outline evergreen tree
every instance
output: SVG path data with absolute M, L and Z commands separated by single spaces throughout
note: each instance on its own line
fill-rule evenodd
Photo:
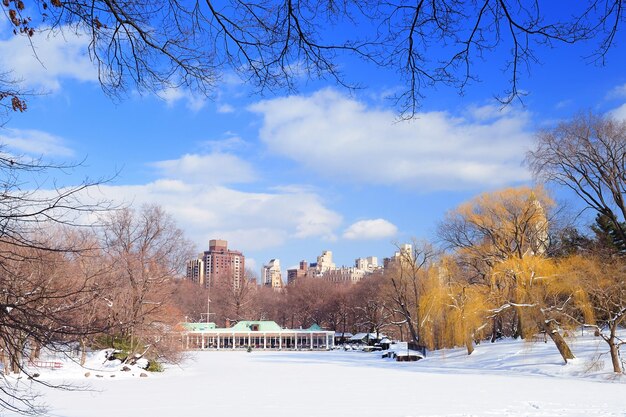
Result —
M 597 214 L 595 221 L 591 228 L 595 234 L 595 241 L 599 248 L 608 250 L 622 255 L 626 254 L 626 242 L 620 235 L 614 223 L 610 219 L 609 217 L 603 214 Z M 626 223 L 620 221 L 620 227 L 624 230 L 626 230 Z

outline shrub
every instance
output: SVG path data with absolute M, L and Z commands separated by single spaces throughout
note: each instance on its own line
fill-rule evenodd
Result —
M 148 363 L 148 366 L 146 370 L 150 372 L 163 372 L 164 370 L 162 364 L 154 360 L 150 360 Z

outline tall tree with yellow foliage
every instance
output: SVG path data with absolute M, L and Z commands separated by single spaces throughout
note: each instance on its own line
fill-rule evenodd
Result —
M 439 228 L 439 235 L 457 254 L 459 261 L 471 276 L 467 278 L 472 282 L 478 282 L 491 285 L 491 297 L 494 304 L 503 305 L 511 301 L 517 304 L 510 285 L 501 280 L 492 280 L 492 273 L 496 265 L 511 258 L 521 259 L 527 254 L 545 254 L 548 246 L 548 214 L 553 206 L 553 202 L 542 188 L 516 187 L 479 195 L 448 214 Z M 514 308 L 512 313 L 507 309 L 493 315 L 492 341 L 502 333 L 517 336 L 524 336 L 521 332 L 522 324 L 519 308 Z
M 624 364 L 620 357 L 620 347 L 626 342 L 620 338 L 617 332 L 626 321 L 626 265 L 621 258 L 605 258 L 594 256 L 573 256 L 562 260 L 562 267 L 564 275 L 579 286 L 579 292 L 576 301 L 582 313 L 583 326 L 595 328 L 596 332 L 608 345 L 614 372 L 620 374 L 624 372 Z
M 464 345 L 467 349 L 468 355 L 474 351 L 474 341 L 482 339 L 487 325 L 487 318 L 490 307 L 488 303 L 488 287 L 484 285 L 467 281 L 465 273 L 453 257 L 444 257 L 435 267 L 431 268 L 420 303 L 421 325 L 422 339 L 425 345 L 430 348 L 450 347 Z
M 492 341 L 502 329 L 504 320 L 509 320 L 513 336 L 525 336 L 537 330 L 545 331 L 555 343 L 565 361 L 574 357 L 560 333 L 558 320 L 549 313 L 560 306 L 561 296 L 567 298 L 568 291 L 558 285 L 550 268 L 551 262 L 544 258 L 548 247 L 548 214 L 554 203 L 542 188 L 517 187 L 480 195 L 449 213 L 439 229 L 440 237 L 455 250 L 462 264 L 468 269 L 476 271 L 476 276 L 469 279 L 489 286 L 489 300 L 494 306 L 491 313 L 492 324 Z

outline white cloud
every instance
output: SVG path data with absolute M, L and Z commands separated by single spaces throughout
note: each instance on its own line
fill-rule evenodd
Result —
M 200 110 L 206 105 L 206 98 L 192 93 L 187 89 L 180 87 L 179 88 L 171 87 L 157 92 L 157 96 L 164 100 L 168 106 L 173 107 L 178 101 L 184 101 L 187 108 L 195 113 Z
M 138 205 L 149 203 L 159 204 L 176 219 L 179 226 L 200 248 L 206 247 L 210 238 L 223 238 L 229 241 L 229 245 L 244 251 L 258 250 L 280 246 L 293 239 L 311 238 L 335 239 L 334 231 L 340 226 L 342 220 L 341 216 L 326 207 L 318 195 L 304 192 L 246 192 L 216 185 L 191 184 L 178 180 L 162 179 L 151 183 L 140 185 L 103 185 L 98 188 L 99 195 L 93 195 L 96 191 L 92 190 L 90 198 L 106 198 L 119 203 L 123 202 Z
M 529 172 L 520 164 L 532 141 L 532 135 L 527 130 L 528 114 L 515 111 L 496 112 L 493 106 L 469 109 L 467 117 L 455 117 L 446 112 L 428 112 L 417 114 L 413 121 L 397 122 L 395 114 L 391 111 L 371 109 L 362 103 L 348 98 L 331 89 L 324 89 L 310 96 L 293 96 L 264 101 L 251 106 L 250 110 L 264 116 L 260 136 L 272 152 L 291 158 L 311 170 L 326 176 L 359 183 L 408 186 L 429 190 L 453 190 L 503 186 L 530 179 Z
M 71 29 L 63 29 L 63 37 L 59 31 L 49 32 L 45 28 L 37 31 L 36 35 L 32 38 L 34 49 L 28 38 L 23 36 L 12 36 L 0 42 L 0 56 L 11 57 L 3 63 L 3 70 L 13 71 L 12 76 L 28 87 L 53 92 L 59 90 L 62 78 L 71 78 L 81 81 L 92 81 L 97 82 L 97 69 L 89 58 L 87 51 L 89 36 L 75 34 Z
M 395 236 L 398 231 L 397 227 L 393 224 L 385 219 L 379 218 L 380 219 L 362 220 L 354 223 L 344 231 L 343 236 L 345 239 L 354 240 L 370 240 L 388 238 Z
M 214 184 L 239 183 L 251 182 L 256 179 L 256 174 L 250 164 L 234 155 L 223 153 L 213 153 L 204 155 L 191 154 L 187 154 L 178 159 L 155 162 L 150 164 L 159 169 L 162 175 L 168 178 L 182 179 L 197 183 Z
M 217 112 L 223 114 L 233 113 L 235 110 L 235 109 L 232 105 L 228 104 L 223 104 L 217 107 Z
M 10 150 L 15 153 L 24 153 L 33 156 L 73 156 L 73 150 L 67 147 L 63 139 L 49 133 L 37 130 L 8 129 L 4 129 L 0 131 L 0 142 Z

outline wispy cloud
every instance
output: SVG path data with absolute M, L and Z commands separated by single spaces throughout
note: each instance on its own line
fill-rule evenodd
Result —
M 158 169 L 161 176 L 172 179 L 180 179 L 194 183 L 215 184 L 223 184 L 244 183 L 254 181 L 257 176 L 251 165 L 247 162 L 234 155 L 226 153 L 212 153 L 203 155 L 193 154 L 187 154 L 177 159 L 168 160 L 155 162 L 150 164 Z
M 235 112 L 235 109 L 232 105 L 225 103 L 226 104 L 222 104 L 217 107 L 217 112 L 221 114 L 226 114 Z
M 262 101 L 250 107 L 251 111 L 258 113 L 264 118 L 259 135 L 271 151 L 296 161 L 309 170 L 321 175 L 357 183 L 404 186 L 428 190 L 482 189 L 486 187 L 498 187 L 529 180 L 530 174 L 521 164 L 525 152 L 532 143 L 532 135 L 528 130 L 529 114 L 512 109 L 502 112 L 493 106 L 470 108 L 462 118 L 446 112 L 426 112 L 417 114 L 413 121 L 397 122 L 394 112 L 369 108 L 366 104 L 349 98 L 331 89 L 325 89 L 308 96 L 293 96 Z
M 155 93 L 171 107 L 182 101 L 188 109 L 194 112 L 200 111 L 206 105 L 206 97 L 195 94 L 182 87 L 171 87 Z
M 226 133 L 231 136 L 224 139 L 202 141 L 199 145 L 211 152 L 215 152 L 219 153 L 240 150 L 246 148 L 250 145 L 240 137 L 230 132 Z
M 24 153 L 33 156 L 56 156 L 69 157 L 74 155 L 74 151 L 66 145 L 65 140 L 58 136 L 45 132 L 37 130 L 9 129 L 2 129 L 0 132 L 0 143 L 7 147 L 11 151 L 15 153 Z
M 626 84 L 621 85 L 617 86 L 610 90 L 606 97 L 608 99 L 619 99 L 626 98 Z
M 626 103 L 625 103 L 620 106 L 608 112 L 608 115 L 614 118 L 626 121 Z

